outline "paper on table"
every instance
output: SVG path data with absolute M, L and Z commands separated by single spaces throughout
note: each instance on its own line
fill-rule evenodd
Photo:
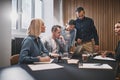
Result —
M 99 53 L 93 53 L 93 55 L 97 55 Z
M 71 58 L 66 57 L 62 57 L 62 59 L 66 59 L 67 60 Z
M 69 59 L 71 60 L 67 60 L 68 64 L 77 64 L 79 60 L 75 59 Z
M 106 64 L 94 63 L 83 63 L 83 66 L 79 66 L 79 68 L 83 68 L 96 69 L 112 69 L 112 67 L 110 65 Z
M 32 64 L 33 65 L 28 65 L 30 68 L 31 69 L 34 71 L 38 70 L 42 70 L 55 69 L 62 68 L 64 67 L 57 64 L 53 63 L 50 64 L 40 64 L 36 65 Z
M 96 56 L 92 59 L 97 59 L 104 60 L 108 60 L 115 61 L 115 59 L 107 57 L 103 57 L 100 55 L 98 56 Z
M 50 59 L 50 61 L 48 62 L 34 62 L 34 64 L 47 64 L 52 63 L 54 59 Z

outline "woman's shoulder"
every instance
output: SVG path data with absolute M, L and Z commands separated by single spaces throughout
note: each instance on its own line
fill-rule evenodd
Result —
M 33 42 L 35 38 L 31 36 L 28 36 L 24 38 L 23 42 L 25 42 L 29 43 Z

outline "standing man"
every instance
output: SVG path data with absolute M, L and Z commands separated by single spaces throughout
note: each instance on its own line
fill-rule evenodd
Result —
M 95 29 L 94 21 L 92 19 L 85 16 L 85 12 L 83 7 L 78 7 L 76 10 L 76 17 L 77 15 L 76 23 L 76 27 L 75 27 L 77 31 L 76 36 L 76 41 L 77 45 L 81 45 L 84 50 L 91 53 L 96 52 L 99 50 L 99 40 L 96 28 Z M 95 41 L 95 45 L 94 42 L 93 41 Z

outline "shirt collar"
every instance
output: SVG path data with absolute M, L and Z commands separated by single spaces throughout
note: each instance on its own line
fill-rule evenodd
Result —
M 33 35 L 29 35 L 29 38 L 30 36 L 33 40 L 40 39 L 40 37 L 36 37 Z
M 78 21 L 81 21 L 85 19 L 86 18 L 85 15 L 83 19 L 77 18 Z

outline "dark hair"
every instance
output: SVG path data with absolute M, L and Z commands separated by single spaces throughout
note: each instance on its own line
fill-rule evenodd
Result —
M 72 20 L 69 20 L 68 24 L 71 25 L 75 25 L 75 20 L 71 19 Z
M 84 11 L 84 8 L 82 7 L 78 7 L 76 10 L 76 12 L 81 13 L 79 12 Z
M 120 23 L 120 21 L 117 22 Z
M 51 30 L 52 32 L 56 32 L 59 27 L 61 30 L 61 26 L 59 25 L 53 25 Z

